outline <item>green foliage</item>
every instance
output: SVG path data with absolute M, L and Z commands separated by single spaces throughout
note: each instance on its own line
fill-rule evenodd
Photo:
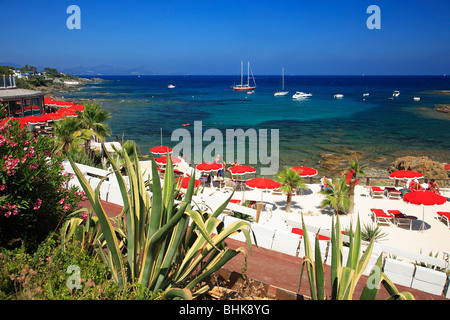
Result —
M 362 253 L 361 232 L 359 217 L 356 226 L 355 233 L 350 227 L 349 238 L 349 250 L 346 266 L 343 265 L 343 239 L 340 226 L 339 216 L 337 216 L 335 225 L 333 216 L 331 236 L 331 270 L 330 274 L 331 300 L 352 300 L 357 285 L 363 273 L 367 266 L 373 250 L 374 239 L 373 238 Z M 308 233 L 304 231 L 303 242 L 305 249 L 305 257 L 303 258 L 299 289 L 301 287 L 304 268 L 306 267 L 309 281 L 311 297 L 312 300 L 325 300 L 326 298 L 324 265 L 322 261 L 318 237 L 315 237 L 315 249 L 313 253 Z M 414 298 L 412 294 L 408 292 L 399 292 L 396 287 L 388 277 L 381 271 L 382 259 L 382 255 L 380 255 L 368 278 L 360 297 L 361 300 L 372 300 L 376 299 L 381 283 L 391 296 L 387 299 L 396 300 L 413 300 Z M 303 230 L 306 231 L 306 227 L 302 214 L 302 220 Z
M 11 75 L 13 74 L 12 70 L 16 69 L 15 68 L 10 66 L 0 66 L 0 75 Z
M 67 242 L 63 245 L 57 234 L 51 234 L 39 247 L 34 254 L 29 254 L 22 248 L 11 250 L 3 250 L 0 254 L 0 300 L 26 300 L 34 299 L 41 300 L 122 300 L 162 299 L 162 292 L 153 292 L 139 285 L 129 284 L 120 288 L 112 279 L 107 266 L 99 258 L 88 254 L 77 241 Z M 78 266 L 80 271 L 80 289 L 70 288 L 66 285 L 71 275 L 68 271 L 70 266 Z
M 323 208 L 327 207 L 331 207 L 335 209 L 337 214 L 341 214 L 346 213 L 350 205 L 350 201 L 349 197 L 348 186 L 346 185 L 346 181 L 344 177 L 341 177 L 335 184 L 328 180 L 325 182 L 328 186 L 328 188 L 324 188 L 320 193 L 325 195 L 325 199 L 323 200 L 321 204 Z
M 180 297 L 189 298 L 184 289 L 194 292 L 194 296 L 205 292 L 207 286 L 199 287 L 204 279 L 220 268 L 229 260 L 241 252 L 246 255 L 245 249 L 241 248 L 234 250 L 227 247 L 224 241 L 230 235 L 236 232 L 243 232 L 251 245 L 249 232 L 250 226 L 244 221 L 235 223 L 224 229 L 221 222 L 217 217 L 225 208 L 231 197 L 211 215 L 201 211 L 193 211 L 191 202 L 194 190 L 194 174 L 191 178 L 184 197 L 181 201 L 174 201 L 181 190 L 175 180 L 171 161 L 167 163 L 164 181 L 162 187 L 159 178 L 156 163 L 152 157 L 152 196 L 148 192 L 137 159 L 132 163 L 128 155 L 124 153 L 130 189 L 128 190 L 118 167 L 107 153 L 120 187 L 124 204 L 124 217 L 127 222 L 119 224 L 127 227 L 123 231 L 126 236 L 126 261 L 122 258 L 119 239 L 99 199 L 100 184 L 94 192 L 74 162 L 69 158 L 73 168 L 85 191 L 99 222 L 106 245 L 103 250 L 97 250 L 108 265 L 114 281 L 121 287 L 129 283 L 138 283 L 153 292 L 164 291 L 166 297 Z
M 281 189 L 287 196 L 286 208 L 286 212 L 290 212 L 292 197 L 292 192 L 297 189 L 306 187 L 303 182 L 303 178 L 299 174 L 299 173 L 290 168 L 285 167 L 276 174 L 276 179 L 282 184 Z
M 40 242 L 45 239 L 48 234 L 56 228 L 65 215 L 73 211 L 83 195 L 75 190 L 68 190 L 64 187 L 69 177 L 62 175 L 61 158 L 53 156 L 49 159 L 52 142 L 51 138 L 36 136 L 21 129 L 17 120 L 10 121 L 0 128 L 0 246 L 14 246 L 24 244 L 27 250 L 34 250 Z

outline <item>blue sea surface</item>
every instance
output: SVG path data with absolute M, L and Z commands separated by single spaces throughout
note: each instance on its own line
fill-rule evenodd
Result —
M 138 145 L 140 154 L 149 154 L 149 149 L 162 143 L 173 147 L 179 141 L 171 141 L 172 131 L 183 127 L 193 133 L 194 121 L 201 121 L 203 132 L 211 127 L 223 131 L 227 129 L 279 129 L 279 143 L 280 167 L 302 165 L 319 167 L 323 154 L 359 151 L 367 161 L 386 167 L 396 157 L 408 155 L 427 156 L 440 162 L 450 162 L 450 115 L 435 111 L 436 104 L 450 104 L 450 95 L 432 93 L 434 90 L 450 90 L 450 77 L 440 76 L 287 76 L 285 78 L 285 89 L 290 91 L 288 95 L 275 97 L 273 93 L 281 88 L 281 76 L 255 76 L 257 87 L 254 94 L 232 91 L 232 85 L 241 81 L 239 76 L 101 76 L 104 81 L 87 84 L 80 90 L 65 94 L 64 98 L 80 101 L 93 99 L 102 103 L 102 107 L 113 116 L 107 121 L 113 131 L 108 141 L 116 139 L 134 140 Z M 296 91 L 311 93 L 312 97 L 298 101 L 291 98 Z M 401 91 L 399 96 L 389 100 L 395 90 Z M 336 93 L 344 94 L 343 99 L 333 99 Z M 168 84 L 174 84 L 176 88 L 168 89 Z M 413 101 L 416 96 L 420 97 L 421 101 Z M 364 92 L 369 92 L 369 96 L 363 97 Z

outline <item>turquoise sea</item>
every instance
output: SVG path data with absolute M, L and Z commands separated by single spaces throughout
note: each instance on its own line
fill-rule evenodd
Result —
M 436 104 L 450 104 L 450 95 L 433 93 L 438 90 L 450 90 L 450 77 L 438 76 L 285 76 L 285 89 L 290 91 L 287 96 L 276 97 L 272 94 L 281 87 L 281 76 L 255 76 L 257 87 L 254 94 L 232 91 L 232 85 L 240 81 L 240 76 L 101 76 L 104 81 L 87 84 L 79 90 L 64 94 L 64 98 L 78 101 L 93 99 L 102 103 L 103 108 L 112 114 L 108 122 L 113 131 L 108 141 L 118 139 L 133 140 L 138 144 L 140 154 L 148 154 L 151 147 L 163 144 L 173 147 L 179 141 L 171 141 L 172 131 L 181 128 L 193 131 L 195 121 L 202 121 L 202 132 L 210 128 L 220 129 L 224 134 L 226 129 L 279 129 L 279 145 L 280 167 L 303 165 L 320 168 L 321 154 L 361 151 L 366 162 L 373 162 L 380 166 L 388 166 L 394 158 L 406 155 L 428 156 L 437 161 L 450 162 L 450 115 L 435 111 Z M 299 101 L 291 99 L 296 90 L 313 94 L 310 98 Z M 389 100 L 395 90 L 401 91 L 399 96 Z M 341 100 L 332 98 L 337 93 L 345 95 Z M 167 89 L 169 84 L 175 85 L 175 89 Z M 420 101 L 414 101 L 413 97 L 420 97 Z M 366 91 L 370 95 L 362 97 Z

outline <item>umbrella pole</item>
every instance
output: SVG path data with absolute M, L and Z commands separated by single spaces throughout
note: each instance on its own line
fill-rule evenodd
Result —
M 421 205 L 423 209 L 423 216 L 422 223 L 420 229 L 422 231 L 424 230 L 425 226 L 424 227 L 425 222 L 424 217 L 424 210 L 425 206 L 423 205 Z

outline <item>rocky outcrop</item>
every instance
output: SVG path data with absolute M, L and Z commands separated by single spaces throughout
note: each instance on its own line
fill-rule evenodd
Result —
M 443 163 L 431 160 L 428 156 L 415 157 L 413 156 L 407 156 L 403 157 L 397 158 L 389 169 L 389 173 L 398 170 L 410 170 L 419 172 L 423 174 L 425 179 L 446 179 L 449 177 L 447 172 L 445 169 L 445 164 Z
M 348 169 L 350 162 L 355 159 L 359 159 L 363 158 L 363 153 L 356 151 L 350 151 L 346 150 L 346 151 L 339 153 L 324 153 L 320 154 L 321 158 L 322 158 L 319 162 L 322 168 L 321 172 L 322 172 L 328 175 L 338 175 L 344 170 Z

